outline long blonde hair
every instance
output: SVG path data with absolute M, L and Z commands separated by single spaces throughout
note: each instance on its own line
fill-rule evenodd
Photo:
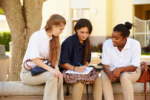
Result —
M 52 35 L 52 39 L 50 40 L 50 44 L 49 49 L 50 47 L 49 51 L 50 49 L 49 54 L 49 61 L 54 68 L 58 61 L 59 50 L 60 50 L 59 36 L 56 36 Z M 65 26 L 66 22 L 65 18 L 57 14 L 55 14 L 53 15 L 48 19 L 45 27 L 44 27 L 46 31 L 48 30 L 52 30 L 52 26 L 55 25 L 56 25 L 56 26 L 61 24 L 62 22 Z

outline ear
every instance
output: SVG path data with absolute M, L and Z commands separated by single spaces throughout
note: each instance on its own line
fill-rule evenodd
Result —
M 53 25 L 52 28 L 53 29 L 57 26 L 55 25 Z

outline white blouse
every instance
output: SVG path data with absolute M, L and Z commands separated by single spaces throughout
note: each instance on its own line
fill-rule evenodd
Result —
M 47 35 L 45 29 L 39 31 L 37 31 L 33 33 L 29 40 L 28 46 L 23 60 L 23 64 L 26 60 L 31 59 L 40 58 L 45 59 L 49 59 L 49 48 L 50 42 L 48 42 L 52 39 L 52 35 L 51 37 L 47 37 L 49 36 Z M 32 62 L 28 62 L 28 66 L 29 65 L 33 67 L 37 65 Z
M 102 64 L 107 65 L 111 66 L 110 67 L 111 72 L 112 71 L 117 68 L 120 67 L 125 67 L 131 65 L 133 65 L 135 67 L 140 67 L 141 50 L 141 48 L 140 43 L 136 40 L 129 38 L 127 38 L 127 41 L 124 47 L 120 52 L 118 49 L 118 48 L 113 46 L 113 43 L 111 39 L 108 40 L 104 42 L 103 48 L 102 59 Z

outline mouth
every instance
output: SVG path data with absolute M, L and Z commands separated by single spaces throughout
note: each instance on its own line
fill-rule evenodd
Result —
M 83 40 L 87 39 L 85 38 L 87 37 L 82 37 Z
M 116 46 L 116 43 L 113 43 L 114 46 Z

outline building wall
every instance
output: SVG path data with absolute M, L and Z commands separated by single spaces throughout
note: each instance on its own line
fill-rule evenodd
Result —
M 147 4 L 143 5 L 135 5 L 135 16 L 139 18 L 139 19 L 146 20 L 146 11 L 149 10 L 150 10 L 150 4 Z
M 103 42 L 107 39 L 111 37 L 112 31 L 115 25 L 122 23 L 124 24 L 127 21 L 133 23 L 133 19 L 135 12 L 133 10 L 137 8 L 131 3 L 134 1 L 130 0 L 87 0 L 88 3 L 89 1 L 89 19 L 91 22 L 93 26 L 93 30 L 91 36 L 90 34 L 90 38 L 91 44 L 97 45 L 99 43 Z M 72 25 L 73 11 L 71 8 L 71 0 L 48 0 L 44 3 L 43 8 L 44 6 L 43 11 L 44 11 L 43 14 L 43 22 L 42 24 L 43 26 L 48 17 L 44 17 L 46 16 L 50 16 L 52 13 L 56 13 L 60 14 L 60 13 L 63 9 L 64 13 L 62 16 L 64 16 L 67 22 L 64 32 L 60 35 L 60 40 L 61 42 L 69 36 L 72 35 Z M 130 37 L 133 37 L 133 28 L 131 31 Z M 94 9 L 97 9 L 97 13 L 95 15 L 94 13 Z M 50 12 L 46 12 L 45 10 L 48 9 L 46 8 L 52 9 L 54 10 L 47 10 Z M 80 5 L 82 5 L 81 3 Z
M 94 3 L 93 0 L 90 0 L 90 20 L 93 26 L 93 30 L 91 36 L 90 34 L 90 38 L 91 44 L 95 44 L 96 45 L 101 42 L 104 42 L 106 39 L 106 31 L 107 27 L 106 29 L 107 21 L 107 16 L 106 18 L 107 10 L 106 12 L 107 5 L 107 1 L 105 0 L 94 0 Z M 97 9 L 97 14 L 94 14 L 93 11 L 95 9 Z
M 138 5 L 141 4 L 139 5 L 144 4 L 150 4 L 150 0 L 132 0 L 133 5 Z
M 112 5 L 112 28 L 116 26 L 118 24 L 122 23 L 123 24 L 128 21 L 129 22 L 133 23 L 133 12 L 134 14 L 133 8 L 134 10 L 132 3 L 132 1 L 130 0 L 113 0 Z M 133 29 L 130 30 L 131 34 L 130 32 L 130 37 L 133 37 Z

